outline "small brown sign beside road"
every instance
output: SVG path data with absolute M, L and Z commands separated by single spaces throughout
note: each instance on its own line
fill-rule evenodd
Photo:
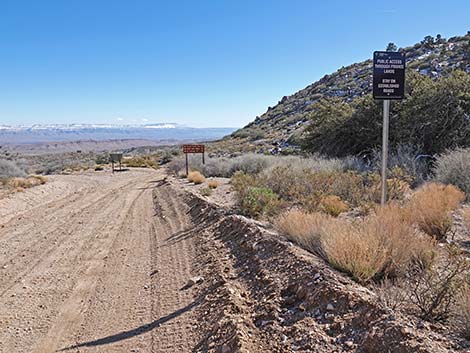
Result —
M 182 146 L 183 148 L 183 153 L 204 153 L 205 151 L 205 146 L 201 144 L 192 144 L 194 145 L 188 144 L 186 144 Z
M 186 166 L 186 175 L 190 174 L 189 173 L 188 156 L 188 154 L 193 153 L 198 153 L 202 154 L 202 163 L 205 164 L 205 146 L 202 144 L 186 144 L 182 146 L 183 152 L 185 154 Z

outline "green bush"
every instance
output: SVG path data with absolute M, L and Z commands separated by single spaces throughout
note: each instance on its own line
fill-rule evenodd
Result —
M 455 71 L 449 76 L 435 80 L 412 71 L 407 73 L 407 90 L 404 101 L 394 102 L 391 107 L 390 132 L 390 147 L 395 147 L 400 144 L 420 146 L 420 153 L 430 155 L 443 152 L 448 148 L 465 147 L 470 146 L 470 121 L 468 117 L 470 113 L 470 75 L 460 71 Z M 381 102 L 373 100 L 372 95 L 355 98 L 351 103 L 347 103 L 337 98 L 327 98 L 315 103 L 315 108 L 310 115 L 310 124 L 306 129 L 306 133 L 303 145 L 304 150 L 337 157 L 369 154 L 377 147 L 381 146 L 382 126 L 382 107 Z
M 237 130 L 233 133 L 232 134 L 233 137 L 238 138 L 246 138 L 253 141 L 256 140 L 265 138 L 265 132 L 260 129 L 256 128 L 245 128 Z
M 271 216 L 275 214 L 279 211 L 281 203 L 278 196 L 270 189 L 265 187 L 249 187 L 241 201 L 241 207 L 243 212 L 247 215 L 253 217 L 258 218 L 262 216 Z
M 231 179 L 231 184 L 232 188 L 236 193 L 239 200 L 243 200 L 250 187 L 257 186 L 258 181 L 256 177 L 252 175 L 239 171 L 235 173 Z
M 206 196 L 207 197 L 212 195 L 212 189 L 208 187 L 204 188 L 203 187 L 200 191 L 200 193 L 202 196 Z

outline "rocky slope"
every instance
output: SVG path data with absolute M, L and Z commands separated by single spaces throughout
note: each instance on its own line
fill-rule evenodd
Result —
M 282 152 L 295 147 L 295 141 L 300 135 L 308 121 L 308 117 L 312 112 L 315 102 L 326 97 L 338 97 L 346 101 L 351 101 L 355 98 L 370 93 L 372 86 L 372 60 L 367 60 L 340 69 L 333 73 L 325 76 L 318 81 L 289 96 L 284 96 L 275 107 L 268 107 L 267 111 L 243 128 L 236 131 L 219 142 L 218 147 L 243 146 L 243 150 L 277 153 Z M 444 76 L 457 69 L 470 73 L 470 31 L 464 36 L 458 36 L 446 39 L 438 35 L 436 38 L 429 36 L 413 46 L 399 49 L 405 51 L 407 59 L 407 68 L 435 78 Z

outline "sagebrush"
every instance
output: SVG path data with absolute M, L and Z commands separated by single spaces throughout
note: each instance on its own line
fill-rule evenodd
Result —
M 440 155 L 436 159 L 435 164 L 433 169 L 434 179 L 439 182 L 445 184 L 452 184 L 458 187 L 467 194 L 467 200 L 470 196 L 470 148 L 463 149 L 463 147 L 455 150 L 446 152 Z
M 431 239 L 422 236 L 416 232 L 411 223 L 411 217 L 406 209 L 393 204 L 379 209 L 365 220 L 353 222 L 343 219 L 335 219 L 322 214 L 309 214 L 302 211 L 291 211 L 279 217 L 275 223 L 280 231 L 309 250 L 323 257 L 336 268 L 349 274 L 359 282 L 364 283 L 374 279 L 404 276 L 409 265 L 415 261 L 430 266 L 434 259 L 435 245 Z
M 19 166 L 18 164 L 13 161 L 8 160 L 4 159 L 0 159 L 0 178 L 6 179 L 16 177 L 25 177 L 26 173 L 24 169 Z
M 440 240 L 445 238 L 452 228 L 453 220 L 451 212 L 458 208 L 465 197 L 464 193 L 454 186 L 437 183 L 428 183 L 416 191 L 411 198 L 409 206 L 413 215 L 414 220 L 421 230 L 430 235 Z

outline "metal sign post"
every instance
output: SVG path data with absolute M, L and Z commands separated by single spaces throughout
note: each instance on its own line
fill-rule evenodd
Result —
M 384 206 L 387 200 L 387 167 L 388 153 L 389 131 L 390 100 L 400 100 L 404 98 L 405 76 L 405 70 L 406 60 L 404 52 L 385 52 L 375 51 L 373 59 L 373 95 L 374 99 L 383 100 L 383 137 L 381 185 L 381 205 Z
M 381 205 L 384 206 L 386 202 L 387 198 L 387 173 L 388 151 L 389 129 L 389 118 L 390 104 L 390 100 L 383 100 L 383 137 L 382 141 L 383 145 L 382 154 L 382 167 L 381 190 Z
M 123 154 L 121 153 L 112 153 L 110 154 L 110 158 L 112 165 L 112 173 L 116 172 L 115 171 L 115 167 L 114 164 L 117 163 L 119 163 L 119 171 L 123 170 L 122 169 L 122 163 L 121 165 Z

